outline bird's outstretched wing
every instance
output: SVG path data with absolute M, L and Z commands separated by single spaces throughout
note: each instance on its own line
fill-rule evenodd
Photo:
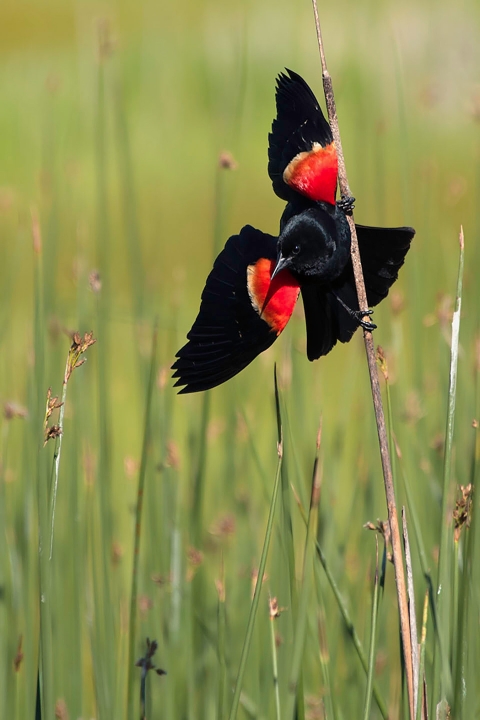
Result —
M 302 287 L 302 297 L 304 302 L 307 336 L 307 354 L 310 361 L 328 353 L 334 346 L 338 340 L 344 343 L 349 341 L 359 325 L 358 320 L 346 308 L 355 312 L 359 309 L 352 265 L 350 259 L 343 272 L 328 291 L 320 285 L 311 285 Z M 368 305 L 373 308 L 386 297 L 390 288 L 396 280 L 415 233 L 411 227 L 385 228 L 356 225 L 360 254 L 364 276 Z
M 282 199 L 291 201 L 298 192 L 312 200 L 335 204 L 338 169 L 337 155 L 331 130 L 313 93 L 305 81 L 293 71 L 287 70 L 288 75 L 281 73 L 277 79 L 276 96 L 277 115 L 272 124 L 272 131 L 269 135 L 268 172 L 272 181 L 274 192 Z
M 177 386 L 183 386 L 179 393 L 188 393 L 206 390 L 225 382 L 243 369 L 260 353 L 270 347 L 284 328 L 291 316 L 299 293 L 299 284 L 288 271 L 282 271 L 271 281 L 270 276 L 275 264 L 277 253 L 277 238 L 247 225 L 236 235 L 230 238 L 216 260 L 202 294 L 200 311 L 187 337 L 188 341 L 177 353 L 177 359 L 172 367 Z

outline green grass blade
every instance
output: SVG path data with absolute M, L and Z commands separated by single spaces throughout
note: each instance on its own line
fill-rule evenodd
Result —
M 418 683 L 418 699 L 416 711 L 416 720 L 422 720 L 422 709 L 428 707 L 427 700 L 424 693 L 426 686 L 424 681 L 425 675 L 425 661 L 426 649 L 427 627 L 428 616 L 429 598 L 430 592 L 428 588 L 425 594 L 423 611 L 422 626 L 419 660 Z
M 223 549 L 221 552 L 221 571 L 220 576 L 217 581 L 218 604 L 217 609 L 217 642 L 218 664 L 218 672 L 219 674 L 218 681 L 217 718 L 221 720 L 224 718 L 225 712 L 227 677 L 226 654 L 225 650 L 226 638 L 226 610 L 225 579 Z
M 43 272 L 43 263 L 39 221 L 36 213 L 32 213 L 32 222 L 34 242 L 34 284 L 35 302 L 34 325 L 35 349 L 35 396 L 34 427 L 35 444 L 37 448 L 37 467 L 36 472 L 37 494 L 38 526 L 39 593 L 38 597 L 40 621 L 39 677 L 40 705 L 43 718 L 53 717 L 54 707 L 53 674 L 53 661 L 51 568 L 48 558 L 48 548 L 49 528 L 48 507 L 50 490 L 46 451 L 43 445 L 43 433 L 45 413 L 45 345 L 44 341 L 45 327 L 43 288 L 44 283 Z
M 296 621 L 291 670 L 289 680 L 289 693 L 287 708 L 287 717 L 291 719 L 294 715 L 297 696 L 297 686 L 301 671 L 308 618 L 308 605 L 311 593 L 314 567 L 313 563 L 315 552 L 315 542 L 318 518 L 318 508 L 320 493 L 320 478 L 319 457 L 321 433 L 321 427 L 317 437 L 316 452 L 312 476 L 310 507 L 307 522 L 307 529 L 305 541 L 303 574 L 299 600 L 298 613 Z M 297 708 L 297 717 L 302 717 Z
M 277 426 L 278 433 L 277 446 L 278 458 L 273 490 L 270 506 L 264 542 L 260 560 L 254 594 L 250 610 L 243 646 L 234 692 L 232 704 L 228 720 L 235 720 L 237 714 L 248 655 L 251 643 L 256 616 L 258 609 L 261 591 L 273 526 L 276 505 L 280 482 L 283 452 L 282 428 L 276 370 L 275 366 L 274 377 Z
M 132 155 L 129 127 L 125 109 L 124 94 L 120 78 L 116 78 L 113 90 L 117 137 L 116 145 L 120 167 L 120 174 L 125 232 L 129 263 L 129 269 L 131 280 L 131 293 L 133 301 L 134 316 L 137 324 L 142 317 L 144 304 L 144 266 L 138 218 L 138 206 L 136 194 L 134 166 Z
M 286 555 L 288 568 L 289 589 L 292 612 L 292 621 L 295 626 L 298 616 L 298 593 L 295 554 L 295 541 L 293 529 L 293 521 L 291 508 L 292 494 L 291 488 L 289 482 L 288 461 L 290 458 L 289 450 L 286 442 L 284 445 L 284 461 L 282 467 L 281 479 L 282 483 L 282 532 Z M 304 713 L 304 706 L 303 683 L 302 675 L 300 674 L 297 684 L 297 708 L 299 716 L 302 717 Z M 298 477 L 300 474 L 300 470 L 298 466 L 297 459 L 292 451 L 294 458 Z M 284 408 L 284 417 L 289 418 L 285 407 Z M 293 447 L 293 442 L 291 442 L 289 447 Z
M 413 675 L 414 703 L 414 712 L 416 713 L 418 694 L 418 642 L 417 623 L 415 605 L 415 599 L 413 569 L 405 508 L 403 505 L 402 510 L 403 540 L 404 544 L 405 562 L 407 582 L 408 602 L 409 617 L 410 621 L 411 644 Z
M 369 720 L 370 714 L 375 665 L 377 625 L 378 608 L 379 586 L 379 568 L 378 545 L 378 536 L 375 532 L 376 550 L 376 559 L 374 585 L 371 620 L 370 648 L 369 651 L 367 678 L 367 683 L 363 716 L 364 720 Z
M 339 588 L 329 566 L 325 555 L 317 539 L 316 544 L 316 553 L 324 571 L 325 575 L 334 595 L 339 610 L 345 625 L 345 629 L 351 639 L 357 655 L 366 674 L 368 671 L 368 661 L 360 639 L 352 620 L 347 607 L 343 599 Z M 381 714 L 384 720 L 388 720 L 387 706 L 375 682 L 373 685 L 373 694 Z M 299 501 L 298 504 L 299 509 L 306 526 L 307 520 L 305 511 Z
M 274 598 L 270 597 L 269 603 L 270 619 L 270 633 L 272 657 L 273 682 L 275 698 L 275 720 L 281 720 L 281 707 L 279 687 L 278 667 L 277 648 L 275 628 L 275 620 L 278 616 L 275 606 L 276 602 Z
M 192 517 L 193 539 L 195 545 L 200 547 L 203 528 L 203 503 L 208 444 L 207 434 L 210 415 L 211 393 L 207 390 L 202 397 L 202 403 L 197 463 L 195 472 L 193 488 Z
M 432 702 L 435 708 L 438 701 L 444 697 L 451 700 L 453 688 L 452 684 L 451 669 L 449 665 L 450 650 L 451 614 L 451 601 L 449 594 L 453 552 L 453 522 L 449 512 L 452 501 L 452 453 L 457 385 L 457 375 L 459 340 L 463 282 L 464 258 L 464 243 L 463 228 L 461 228 L 459 240 L 460 250 L 457 283 L 455 308 L 452 321 L 452 330 L 450 364 L 447 418 L 446 424 L 442 503 L 440 549 L 439 554 L 437 590 L 437 600 L 439 620 L 439 646 L 441 667 L 440 676 L 440 697 L 437 696 L 437 673 L 434 674 L 434 689 L 432 695 Z
M 49 551 L 49 559 L 52 560 L 53 550 L 54 531 L 56 506 L 59 476 L 61 454 L 63 435 L 65 407 L 67 394 L 66 369 L 62 388 L 61 405 L 59 411 L 59 419 L 58 421 L 59 433 L 56 439 L 53 459 L 52 476 L 50 499 L 50 528 Z M 68 358 L 67 360 L 67 368 L 68 366 Z
M 132 720 L 136 719 L 134 696 L 135 675 L 136 671 L 135 662 L 136 628 L 138 586 L 138 580 L 142 523 L 143 504 L 147 463 L 151 439 L 151 408 L 155 378 L 158 330 L 157 324 L 155 324 L 152 341 L 150 372 L 147 387 L 144 422 L 144 427 L 141 458 L 138 481 L 134 536 L 129 621 L 128 680 L 127 698 L 128 718 Z

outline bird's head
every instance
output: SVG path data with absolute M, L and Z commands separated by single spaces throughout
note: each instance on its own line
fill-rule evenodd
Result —
M 328 281 L 336 278 L 344 268 L 348 258 L 350 243 L 350 236 L 348 224 L 339 223 L 335 217 L 318 207 L 314 207 L 301 212 L 290 219 L 285 226 L 279 238 L 277 246 L 278 251 L 277 262 L 272 274 L 272 278 L 283 269 L 287 269 L 300 280 Z

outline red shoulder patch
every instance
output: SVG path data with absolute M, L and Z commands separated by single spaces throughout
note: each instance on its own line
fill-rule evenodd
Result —
M 316 201 L 322 201 L 335 205 L 335 196 L 337 184 L 338 168 L 338 162 L 335 144 L 332 142 L 324 148 L 318 143 L 314 143 L 311 151 L 298 153 L 284 170 L 283 177 L 285 183 L 300 193 Z
M 260 258 L 256 263 L 247 267 L 247 286 L 252 305 L 261 318 L 276 332 L 277 336 L 283 331 L 291 316 L 300 291 L 300 286 L 298 282 L 288 270 L 282 270 L 271 282 L 271 276 L 277 261 L 264 258 Z

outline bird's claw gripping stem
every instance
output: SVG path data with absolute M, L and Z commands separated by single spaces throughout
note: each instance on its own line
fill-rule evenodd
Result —
M 370 332 L 376 329 L 377 327 L 375 324 L 368 321 L 364 321 L 363 318 L 365 316 L 371 316 L 374 311 L 370 309 L 364 310 L 352 310 L 333 290 L 333 294 L 341 305 L 347 312 L 350 316 L 354 318 L 362 328 Z
M 355 206 L 355 198 L 351 196 L 346 196 L 342 195 L 341 199 L 337 201 L 337 206 L 347 215 L 351 215 Z
M 363 310 L 353 311 L 356 318 L 360 326 L 364 329 L 371 332 L 377 328 L 377 325 L 371 322 L 363 320 L 363 316 L 371 316 L 374 310 L 368 309 L 364 311 Z

